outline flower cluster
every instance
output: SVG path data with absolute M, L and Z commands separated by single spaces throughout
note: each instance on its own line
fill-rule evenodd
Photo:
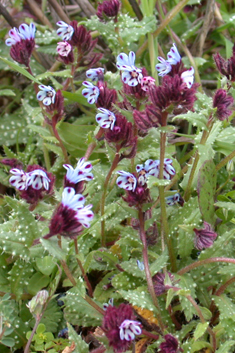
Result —
M 48 172 L 43 168 L 38 165 L 28 165 L 26 172 L 24 170 L 15 168 L 11 169 L 10 172 L 12 175 L 9 180 L 10 184 L 16 188 L 20 193 L 21 198 L 25 199 L 28 203 L 33 204 L 37 204 L 43 197 L 45 193 L 51 196 L 53 189 L 55 178 L 52 174 Z
M 139 174 L 132 174 L 128 172 L 122 171 L 118 171 L 119 176 L 116 181 L 118 187 L 125 189 L 127 192 L 127 197 L 123 199 L 131 206 L 136 206 L 150 201 L 149 189 L 147 187 L 147 180 L 149 176 L 159 177 L 160 164 L 160 160 L 153 160 L 149 159 L 144 164 L 136 165 L 136 172 Z M 164 179 L 168 180 L 175 175 L 175 170 L 172 164 L 172 160 L 168 158 L 164 158 L 163 173 Z
M 120 353 L 124 352 L 128 349 L 130 345 L 132 340 L 134 340 L 136 335 L 140 335 L 142 333 L 141 324 L 139 321 L 136 321 L 131 306 L 127 304 L 121 304 L 118 308 L 110 305 L 106 308 L 105 314 L 103 320 L 102 328 L 106 335 L 109 341 L 109 345 L 113 348 L 115 353 Z
M 14 27 L 14 28 L 9 31 L 9 34 L 10 38 L 6 39 L 5 44 L 6 42 L 6 45 L 11 47 L 10 54 L 13 60 L 17 61 L 17 62 L 26 66 L 27 67 L 29 67 L 30 58 L 34 49 L 35 45 L 35 39 L 34 41 L 36 29 L 35 25 L 32 23 L 29 25 L 25 24 L 21 24 L 18 29 Z
M 217 53 L 214 55 L 213 56 L 217 68 L 221 74 L 227 77 L 227 79 L 233 82 L 235 81 L 235 46 L 234 44 L 232 51 L 233 49 L 232 56 L 227 60 L 226 60 L 218 53 Z

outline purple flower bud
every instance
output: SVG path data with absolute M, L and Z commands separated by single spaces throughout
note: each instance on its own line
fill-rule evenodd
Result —
M 233 81 L 231 82 L 235 81 L 235 44 L 233 47 L 233 53 L 231 57 L 227 60 L 223 59 L 219 53 L 216 53 L 213 57 L 218 70 L 222 75 L 226 76 L 228 80 Z
M 198 229 L 194 228 L 193 230 L 195 234 L 194 242 L 195 246 L 198 250 L 202 250 L 205 248 L 211 247 L 213 244 L 217 236 L 217 233 L 213 231 L 211 226 L 209 223 L 205 222 L 203 224 L 204 228 L 200 229 Z
M 228 95 L 226 91 L 222 89 L 218 89 L 215 94 L 213 100 L 213 108 L 217 108 L 216 115 L 218 119 L 222 121 L 228 118 L 232 113 L 233 112 L 229 109 L 234 102 L 234 101 L 233 97 Z
M 97 15 L 101 21 L 105 20 L 108 16 L 108 18 L 113 18 L 114 16 L 116 21 L 117 17 L 121 4 L 122 3 L 118 0 L 105 0 L 101 3 L 98 3 L 97 11 Z
M 149 87 L 155 85 L 155 79 L 150 76 L 146 76 L 142 78 L 141 83 L 141 89 L 145 91 L 146 92 L 150 91 L 149 90 Z
M 113 109 L 112 108 L 113 103 L 116 103 L 117 97 L 117 93 L 115 89 L 110 89 L 107 87 L 107 83 L 100 80 L 97 82 L 97 86 L 99 90 L 99 95 L 96 104 L 97 108 L 104 108 L 109 110 Z
M 166 277 L 164 273 L 158 272 L 160 273 L 155 274 L 152 279 L 153 280 L 154 290 L 157 296 L 159 296 L 166 292 L 168 290 L 173 286 L 169 284 L 165 284 L 165 281 Z M 168 275 L 171 282 L 175 281 L 174 280 L 174 275 L 173 275 L 169 272 L 167 272 Z
M 72 50 L 72 46 L 67 42 L 66 41 L 64 42 L 58 42 L 57 44 L 57 48 L 56 50 L 60 56 L 67 57 L 71 51 Z
M 161 353 L 177 353 L 179 349 L 178 346 L 178 341 L 175 337 L 170 334 L 168 334 L 164 336 L 165 341 L 161 343 L 159 348 Z

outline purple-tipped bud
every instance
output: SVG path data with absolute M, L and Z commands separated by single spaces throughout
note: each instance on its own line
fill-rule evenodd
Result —
M 233 81 L 235 81 L 235 44 L 233 47 L 233 53 L 231 57 L 227 60 L 226 60 L 218 53 L 216 53 L 213 57 L 218 70 L 222 75 L 226 76 L 228 80 Z
M 97 86 L 99 90 L 99 96 L 98 96 L 96 104 L 97 108 L 104 108 L 110 110 L 112 110 L 112 105 L 116 103 L 117 99 L 117 93 L 115 89 L 109 89 L 106 82 L 98 81 Z
M 140 335 L 142 331 L 140 327 L 140 322 L 136 321 L 133 311 L 130 305 L 126 304 L 122 304 L 118 307 L 114 307 L 110 305 L 107 308 L 104 315 L 102 328 L 106 335 L 109 341 L 109 346 L 112 347 L 115 353 L 121 353 L 126 351 L 130 346 L 132 340 L 134 340 L 136 335 Z
M 48 299 L 49 295 L 48 291 L 46 290 L 41 290 L 30 300 L 26 306 L 28 307 L 30 312 L 34 317 L 39 319 L 43 309 Z
M 74 62 L 73 48 L 72 47 L 69 43 L 65 41 L 66 42 L 60 42 L 57 44 L 57 48 L 56 50 L 59 55 L 57 59 L 59 61 L 65 64 L 66 65 L 68 65 Z
M 218 89 L 215 94 L 213 100 L 213 108 L 217 108 L 216 115 L 218 119 L 222 121 L 226 119 L 232 114 L 232 111 L 229 109 L 234 102 L 234 101 L 233 97 L 228 95 L 226 91 L 222 89 Z
M 168 334 L 164 336 L 165 341 L 161 343 L 159 348 L 161 353 L 177 353 L 179 349 L 179 345 L 178 341 L 175 337 L 170 334 Z
M 97 12 L 98 13 L 96 13 L 100 20 L 103 21 L 107 19 L 108 18 L 115 18 L 115 22 L 117 19 L 118 13 L 120 9 L 121 3 L 119 0 L 106 0 L 101 3 L 98 3 Z
M 24 164 L 20 161 L 14 158 L 3 158 L 0 162 L 2 164 L 8 166 L 12 167 L 10 168 L 22 169 L 23 165 Z
M 166 279 L 166 277 L 164 273 L 160 273 L 160 272 L 156 274 L 155 274 L 152 279 L 153 280 L 154 290 L 157 296 L 159 296 L 163 294 L 173 286 L 171 284 L 167 284 L 165 283 Z M 168 276 L 170 280 L 170 282 L 173 282 L 174 280 L 174 276 L 169 272 L 167 272 Z
M 194 243 L 196 248 L 201 251 L 202 250 L 205 248 L 208 248 L 212 246 L 217 236 L 217 233 L 213 231 L 211 226 L 209 223 L 205 222 L 204 222 L 203 226 L 205 226 L 201 229 L 198 229 L 194 228 L 193 230 L 195 234 Z

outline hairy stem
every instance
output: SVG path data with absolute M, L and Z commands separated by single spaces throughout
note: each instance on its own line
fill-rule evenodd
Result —
M 100 204 L 101 218 L 101 244 L 104 248 L 106 245 L 105 226 L 104 211 L 105 213 L 105 202 L 108 185 L 110 179 L 114 170 L 117 166 L 120 159 L 119 153 L 119 149 L 118 148 L 114 159 L 110 169 L 106 177 L 104 184 L 103 191 Z
M 37 318 L 36 316 L 36 321 L 30 336 L 28 341 L 25 347 L 24 352 L 25 353 L 29 353 L 30 351 L 30 346 L 33 339 L 35 333 L 39 324 L 43 314 L 40 314 Z
M 228 286 L 235 282 L 235 277 L 233 277 L 231 278 L 222 285 L 215 293 L 216 296 L 220 296 L 225 291 Z
M 223 257 L 214 257 L 216 258 L 211 258 L 197 261 L 185 267 L 177 272 L 179 275 L 183 275 L 188 272 L 194 269 L 207 264 L 216 262 L 220 262 L 231 263 L 235 264 L 235 259 Z
M 91 284 L 88 278 L 84 269 L 81 261 L 79 260 L 78 255 L 79 255 L 78 248 L 77 238 L 75 239 L 74 240 L 75 252 L 77 256 L 76 257 L 77 262 L 81 271 L 83 277 L 86 283 L 88 291 L 89 296 L 92 297 L 93 297 L 93 292 Z
M 56 128 L 56 122 L 54 121 L 53 120 L 54 117 L 52 117 L 52 128 L 54 135 L 58 141 L 59 143 L 59 145 L 63 153 L 65 162 L 66 163 L 68 164 L 69 162 L 69 160 L 68 156 L 67 151 L 60 137 Z
M 146 277 L 148 289 L 154 304 L 158 310 L 158 313 L 157 318 L 159 322 L 159 325 L 163 333 L 164 329 L 164 325 L 162 319 L 160 315 L 160 309 L 159 305 L 158 300 L 155 293 L 152 278 L 149 267 L 148 254 L 146 236 L 144 228 L 144 218 L 142 208 L 139 208 L 138 213 L 140 225 L 140 236 L 143 246 L 142 255 L 143 253 L 143 259 Z
M 230 153 L 230 154 L 220 161 L 220 162 L 216 167 L 216 171 L 218 171 L 224 166 L 232 159 L 235 157 L 235 149 L 234 151 Z

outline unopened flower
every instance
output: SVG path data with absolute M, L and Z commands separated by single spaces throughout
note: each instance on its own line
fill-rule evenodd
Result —
M 89 104 L 92 104 L 96 102 L 98 98 L 99 94 L 99 88 L 95 86 L 91 83 L 87 81 L 85 81 L 84 80 L 83 85 L 88 88 L 86 88 L 82 90 L 82 94 L 87 100 Z
M 104 76 L 104 69 L 99 67 L 99 68 L 94 69 L 90 69 L 86 71 L 86 74 L 87 78 L 91 79 L 93 81 L 103 80 Z
M 41 100 L 43 104 L 47 106 L 53 104 L 55 102 L 55 98 L 56 92 L 51 86 L 40 85 L 38 86 L 40 90 L 37 94 L 37 98 L 40 102 Z
M 130 86 L 135 86 L 142 82 L 141 81 L 143 76 L 142 74 L 142 70 L 136 67 L 135 64 L 135 53 L 131 51 L 128 56 L 127 54 L 123 53 L 119 54 L 117 58 L 117 62 L 116 65 L 118 69 L 122 71 L 122 79 L 124 83 Z
M 178 341 L 175 337 L 170 334 L 168 334 L 164 336 L 165 341 L 161 343 L 159 348 L 161 353 L 177 353 L 179 349 L 178 347 L 179 345 Z
M 140 335 L 142 332 L 140 325 L 140 322 L 136 321 L 131 306 L 127 304 L 122 304 L 118 307 L 114 307 L 109 305 L 106 310 L 104 316 L 102 328 L 108 338 L 110 347 L 112 347 L 115 353 L 121 353 L 126 351 L 129 347 L 132 340 L 134 340 L 136 335 Z
M 150 91 L 149 90 L 149 87 L 155 85 L 155 79 L 153 77 L 149 76 L 146 76 L 142 78 L 141 83 L 141 89 L 145 91 L 146 92 Z
M 49 233 L 43 238 L 49 238 L 54 235 L 59 234 L 64 236 L 68 236 L 72 238 L 77 236 L 82 232 L 83 226 L 87 228 L 90 227 L 90 223 L 94 216 L 93 212 L 91 210 L 92 205 L 84 206 L 85 201 L 85 197 L 80 194 L 75 194 L 75 190 L 70 187 L 66 187 L 62 194 L 62 199 L 61 203 L 58 207 L 53 216 L 50 223 L 49 229 Z
M 108 302 L 108 303 L 103 304 L 103 310 L 105 310 L 106 311 L 108 307 L 109 306 L 113 306 L 113 302 L 114 302 L 113 298 L 110 298 Z
M 78 162 L 76 168 L 74 169 L 71 165 L 67 164 L 62 165 L 67 171 L 65 178 L 64 186 L 70 186 L 76 189 L 76 184 L 77 184 L 83 181 L 89 181 L 93 179 L 94 177 L 92 173 L 89 171 L 91 171 L 93 167 L 91 163 L 85 161 L 85 158 L 81 158 Z
M 28 307 L 30 312 L 35 318 L 39 318 L 45 305 L 47 302 L 49 295 L 48 291 L 46 290 L 41 290 L 30 300 L 26 306 Z
M 137 181 L 136 177 L 132 174 L 128 172 L 122 171 L 121 171 L 116 172 L 120 175 L 117 179 L 116 182 L 119 187 L 124 189 L 127 190 L 135 191 L 136 185 L 137 185 Z
M 106 109 L 102 108 L 98 108 L 99 113 L 96 116 L 96 120 L 99 125 L 103 128 L 110 128 L 112 131 L 116 120 L 115 114 L 110 111 Z
M 217 118 L 222 121 L 228 118 L 232 113 L 232 112 L 229 108 L 231 107 L 234 102 L 234 101 L 233 97 L 228 95 L 226 90 L 220 89 L 218 89 L 215 94 L 213 98 L 213 108 L 217 108 L 216 114 Z
M 232 50 L 233 50 L 232 56 L 227 60 L 226 60 L 218 53 L 217 53 L 214 55 L 213 56 L 217 68 L 222 75 L 226 76 L 228 80 L 233 81 L 231 82 L 235 81 L 235 45 L 234 45 Z
M 162 273 L 158 272 L 160 273 L 155 274 L 152 279 L 153 280 L 154 290 L 156 295 L 159 296 L 166 292 L 168 290 L 172 287 L 172 283 L 165 283 L 166 281 L 166 275 L 163 273 Z M 169 282 L 173 282 L 174 280 L 174 275 L 173 275 L 169 272 L 167 272 L 168 278 L 171 281 Z
M 112 109 L 112 105 L 116 103 L 117 97 L 117 92 L 115 89 L 111 89 L 107 87 L 107 83 L 100 80 L 97 82 L 97 86 L 99 90 L 99 95 L 96 104 L 97 108 L 104 108 L 110 110 Z
M 57 43 L 57 47 L 56 52 L 57 50 L 58 54 L 64 57 L 67 57 L 71 51 L 72 50 L 72 46 L 67 42 L 65 41 L 63 42 L 59 42 Z
M 15 158 L 5 158 L 1 159 L 0 163 L 7 166 L 10 166 L 11 168 L 22 169 L 23 165 L 23 163 Z
M 198 250 L 203 250 L 204 248 L 208 248 L 212 246 L 217 236 L 217 233 L 213 231 L 213 230 L 210 224 L 206 222 L 203 223 L 203 227 L 202 229 L 198 229 L 194 228 L 193 230 L 195 234 L 194 242 L 195 246 Z
M 191 88 L 193 84 L 194 80 L 194 69 L 191 65 L 191 68 L 189 70 L 185 71 L 181 74 L 181 78 L 184 84 L 185 84 L 187 88 Z
M 7 46 L 11 46 L 10 54 L 13 59 L 14 60 L 21 64 L 23 64 L 28 67 L 30 58 L 32 53 L 35 46 L 35 40 L 34 40 L 36 29 L 35 25 L 32 22 L 30 25 L 24 24 L 19 25 L 19 30 L 16 28 L 11 29 L 9 32 L 10 39 L 9 37 L 5 42 Z
M 96 13 L 100 20 L 104 20 L 107 18 L 105 17 L 112 18 L 114 17 L 116 20 L 121 4 L 122 3 L 118 0 L 105 0 L 101 3 L 98 3 L 97 12 L 98 13 Z
M 181 61 L 181 57 L 175 44 L 174 42 L 173 45 L 167 55 L 168 60 L 167 58 L 168 63 L 172 64 L 170 65 L 175 65 Z
M 63 21 L 58 21 L 57 24 L 60 28 L 57 31 L 57 35 L 61 37 L 62 39 L 66 41 L 70 40 L 73 35 L 74 31 L 73 27 L 70 25 L 69 25 Z
M 171 71 L 172 67 L 170 63 L 168 61 L 161 57 L 156 58 L 161 62 L 159 63 L 158 63 L 155 67 L 158 72 L 159 72 L 158 75 L 162 77 L 166 75 Z

